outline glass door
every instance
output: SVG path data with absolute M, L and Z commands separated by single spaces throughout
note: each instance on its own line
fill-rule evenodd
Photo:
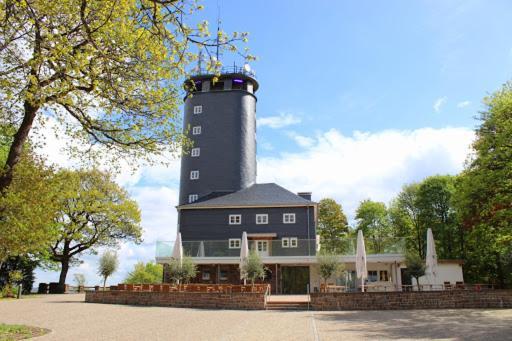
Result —
M 266 240 L 257 240 L 256 243 L 256 248 L 259 255 L 264 257 L 269 255 L 268 245 L 268 241 Z

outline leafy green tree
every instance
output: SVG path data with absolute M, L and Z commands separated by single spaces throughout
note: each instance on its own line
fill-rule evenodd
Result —
M 381 202 L 376 202 L 368 199 L 363 201 L 362 201 L 356 211 L 356 216 L 355 216 L 357 223 L 356 228 L 362 230 L 366 240 L 371 242 L 367 244 L 373 252 L 379 253 L 384 251 L 385 239 L 392 236 L 392 230 L 388 212 L 385 204 Z
M 58 192 L 56 188 L 54 178 L 54 171 L 51 167 L 47 166 L 42 158 L 35 156 L 31 151 L 28 142 L 24 149 L 17 167 L 12 176 L 12 181 L 10 185 L 4 192 L 0 193 L 0 269 L 3 262 L 13 257 L 28 255 L 43 254 L 49 243 L 55 236 L 54 222 Z M 12 139 L 10 135 L 13 130 L 8 126 L 0 124 L 0 165 L 5 162 Z
M 168 265 L 168 272 L 169 276 L 173 282 L 177 284 L 182 283 L 189 283 L 190 279 L 195 277 L 197 273 L 197 265 L 193 262 L 192 258 L 188 256 L 184 256 L 182 259 L 181 264 L 178 260 L 174 259 L 171 260 Z
M 145 264 L 143 262 L 139 262 L 134 266 L 134 270 L 128 274 L 127 278 L 125 279 L 125 283 L 132 284 L 142 284 L 161 283 L 163 278 L 163 268 L 161 264 L 156 264 L 152 262 L 149 262 Z
M 38 260 L 27 256 L 18 256 L 14 257 L 11 257 L 6 260 L 0 268 L 0 289 L 9 283 L 9 273 L 13 271 L 21 271 L 23 275 L 22 283 L 23 285 L 23 294 L 30 294 L 33 284 L 35 280 L 34 271 L 37 266 L 38 266 L 39 262 Z
M 473 152 L 468 160 L 466 168 L 461 175 L 457 184 L 456 201 L 459 215 L 464 229 L 468 231 L 465 270 L 465 275 L 471 280 L 487 280 L 502 287 L 512 284 L 512 148 L 512 82 L 510 82 L 490 96 L 484 99 L 485 109 L 480 115 L 481 124 L 476 131 L 476 139 L 472 146 Z
M 419 278 L 425 275 L 426 266 L 422 258 L 421 258 L 416 254 L 412 253 L 410 254 L 406 254 L 406 273 L 412 277 L 416 279 L 416 283 L 418 284 L 418 290 L 421 290 L 421 287 L 419 285 Z
M 425 255 L 425 246 L 426 226 L 422 222 L 420 218 L 420 209 L 417 204 L 418 200 L 419 183 L 411 183 L 413 184 L 404 185 L 401 191 L 395 199 L 391 203 L 389 209 L 389 213 L 393 230 L 393 234 L 398 237 L 405 237 L 407 244 L 407 249 L 418 254 L 418 256 L 423 258 Z
M 114 182 L 108 174 L 95 170 L 70 171 L 64 170 L 58 174 L 60 187 L 59 196 L 59 211 L 55 223 L 57 230 L 57 237 L 49 244 L 50 256 L 51 261 L 60 263 L 61 269 L 59 280 L 59 285 L 64 286 L 69 266 L 78 261 L 78 257 L 85 251 L 95 254 L 98 247 L 115 247 L 122 241 L 133 241 L 137 243 L 141 241 L 140 212 L 136 202 L 130 198 L 127 192 Z
M 320 276 L 324 281 L 324 285 L 327 285 L 327 280 L 333 276 L 333 275 L 337 275 L 341 273 L 344 269 L 343 263 L 341 263 L 339 259 L 335 254 L 329 253 L 322 253 L 317 255 L 317 261 L 319 269 Z
M 102 254 L 99 260 L 98 273 L 103 279 L 103 288 L 105 289 L 107 278 L 111 276 L 117 270 L 119 263 L 117 253 L 111 251 L 107 251 Z
M 251 250 L 248 256 L 245 261 L 242 265 L 241 272 L 242 278 L 247 279 L 251 282 L 251 285 L 254 285 L 254 282 L 258 279 L 264 280 L 265 276 L 265 271 L 266 269 L 259 255 L 255 250 Z
M 236 32 L 229 36 L 221 31 L 212 38 L 209 34 L 207 21 L 203 21 L 194 27 L 187 23 L 195 19 L 194 14 L 202 7 L 193 0 L 86 0 L 52 1 L 43 0 L 17 1 L 1 0 L 0 5 L 0 118 L 16 127 L 5 164 L 1 165 L 4 171 L 0 176 L 0 193 L 12 182 L 13 170 L 20 160 L 23 146 L 35 122 L 44 123 L 51 114 L 74 142 L 79 142 L 92 146 L 84 151 L 90 153 L 100 152 L 114 162 L 120 157 L 129 160 L 154 160 L 152 156 L 177 151 L 185 143 L 178 114 L 183 99 L 180 92 L 187 66 L 198 57 L 194 52 L 200 48 L 208 53 L 215 48 L 237 52 L 251 59 L 245 52 L 238 52 L 237 42 L 247 40 L 247 34 Z M 217 70 L 221 63 L 211 58 L 207 65 L 212 70 Z
M 343 242 L 343 238 L 346 237 L 349 229 L 347 219 L 342 209 L 341 205 L 334 200 L 329 198 L 321 199 L 318 206 L 318 233 L 320 236 L 320 241 L 322 248 L 330 252 L 338 253 L 342 254 L 346 246 Z
M 422 225 L 423 240 L 425 240 L 426 228 L 432 228 L 436 241 L 438 256 L 441 258 L 446 258 L 450 259 L 462 257 L 463 251 L 463 232 L 457 221 L 456 212 L 453 203 L 453 196 L 455 189 L 455 177 L 448 175 L 437 175 L 426 178 L 419 184 L 417 202 L 420 214 L 419 218 Z M 425 254 L 421 254 L 423 259 Z M 421 249 L 425 250 L 425 246 Z

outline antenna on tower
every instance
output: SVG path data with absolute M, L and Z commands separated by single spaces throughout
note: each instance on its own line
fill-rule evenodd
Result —
M 217 18 L 217 27 L 216 46 L 216 60 L 219 61 L 219 37 L 221 21 L 220 18 L 220 6 L 218 0 L 217 2 L 218 15 Z

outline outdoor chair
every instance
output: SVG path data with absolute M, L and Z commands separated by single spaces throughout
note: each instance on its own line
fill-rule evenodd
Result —
M 452 288 L 452 286 L 450 282 L 444 282 L 444 289 L 447 290 L 451 290 Z
M 457 281 L 455 285 L 457 289 L 465 289 L 464 283 L 463 282 Z

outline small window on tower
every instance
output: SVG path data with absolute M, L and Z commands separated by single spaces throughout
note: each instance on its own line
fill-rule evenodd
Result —
M 189 203 L 192 203 L 198 200 L 198 194 L 190 194 L 188 200 L 189 198 Z
M 201 126 L 194 126 L 192 130 L 192 134 L 195 135 L 200 135 L 201 133 Z
M 194 114 L 201 114 L 202 112 L 202 105 L 197 105 L 199 106 L 194 106 L 193 110 Z
M 194 157 L 199 157 L 200 155 L 200 148 L 193 148 L 191 152 L 191 156 Z
M 243 90 L 244 88 L 244 81 L 242 79 L 238 79 L 236 78 L 232 80 L 232 89 L 236 89 Z
M 191 180 L 195 180 L 199 179 L 199 170 L 192 170 L 190 173 L 190 178 Z

